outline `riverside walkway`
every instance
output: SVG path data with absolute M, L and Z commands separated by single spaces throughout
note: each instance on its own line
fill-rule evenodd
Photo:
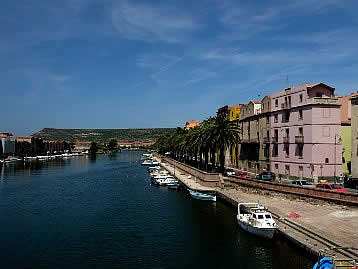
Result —
M 196 178 L 190 175 L 189 175 L 177 168 L 175 168 L 171 165 L 167 163 L 161 163 L 162 166 L 166 169 L 180 181 L 188 188 L 193 189 L 191 190 L 206 192 L 215 192 L 216 190 L 217 189 L 213 188 L 203 186 L 197 182 Z
M 163 166 L 173 174 L 175 168 L 175 176 L 185 185 L 190 189 L 202 191 L 215 191 L 219 199 L 226 201 L 236 207 L 239 202 L 258 202 L 266 206 L 271 212 L 276 219 L 281 233 L 284 237 L 315 255 L 318 255 L 319 251 L 329 248 L 336 248 L 335 253 L 340 257 L 354 259 L 358 260 L 358 208 L 339 205 L 320 200 L 303 198 L 299 199 L 290 195 L 268 191 L 244 187 L 236 184 L 230 184 L 229 186 L 212 188 L 206 187 L 198 183 L 195 179 L 179 169 L 167 163 Z M 299 218 L 292 218 L 287 217 L 292 213 Z

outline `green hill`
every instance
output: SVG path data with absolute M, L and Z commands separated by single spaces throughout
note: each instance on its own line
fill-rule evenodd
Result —
M 107 142 L 111 139 L 123 140 L 132 142 L 133 141 L 152 140 L 156 141 L 160 136 L 165 135 L 175 130 L 172 128 L 155 128 L 133 129 L 65 129 L 45 128 L 40 131 L 32 135 L 41 138 L 48 140 L 64 140 L 69 142 L 80 141 L 86 141 Z

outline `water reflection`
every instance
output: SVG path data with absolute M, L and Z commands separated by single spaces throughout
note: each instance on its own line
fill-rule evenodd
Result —
M 54 172 L 56 171 L 63 170 L 70 164 L 78 168 L 86 166 L 90 160 L 87 156 L 80 156 L 72 159 L 64 159 L 42 160 L 30 161 L 22 162 L 24 161 L 14 163 L 4 164 L 0 164 L 0 179 L 3 180 L 9 178 L 16 175 L 17 176 L 29 177 L 34 175 L 38 175 L 42 174 L 42 171 L 46 171 L 47 174 L 49 170 Z

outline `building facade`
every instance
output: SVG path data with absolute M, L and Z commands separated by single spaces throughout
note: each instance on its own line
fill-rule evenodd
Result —
M 288 88 L 275 94 L 271 95 L 271 118 L 271 171 L 284 178 L 327 179 L 332 180 L 342 173 L 341 119 L 340 114 L 340 104 L 334 94 L 335 89 L 322 83 L 315 84 L 303 84 L 293 88 Z
M 239 122 L 242 104 L 235 104 L 237 105 L 230 106 L 228 109 L 229 120 L 234 122 L 239 126 L 240 123 Z M 231 166 L 237 168 L 238 168 L 239 162 L 239 157 L 238 159 L 239 153 L 239 145 L 235 146 L 237 147 L 231 147 L 230 154 L 231 155 L 227 157 L 231 159 Z
M 347 96 L 338 97 L 339 104 L 341 105 L 341 131 L 342 153 L 342 171 L 343 175 L 350 175 L 352 171 L 351 170 L 352 147 L 352 138 L 351 133 L 352 135 L 351 118 L 352 114 L 351 109 L 351 101 L 352 97 L 358 96 L 357 92 Z
M 265 171 L 271 171 L 270 154 L 270 148 L 271 126 L 271 121 L 270 117 L 271 113 L 271 96 L 265 96 L 261 101 L 261 109 L 259 114 L 259 145 L 260 143 L 259 150 L 259 172 Z
M 352 138 L 351 146 L 352 144 L 351 151 L 351 174 L 353 178 L 357 179 L 358 177 L 358 96 L 353 96 L 351 99 L 351 140 Z
M 240 137 L 241 142 L 239 150 L 239 161 L 238 168 L 247 171 L 254 173 L 258 173 L 261 169 L 259 156 L 260 152 L 260 126 L 259 126 L 261 110 L 261 101 L 251 101 L 246 105 L 242 105 L 240 114 L 240 118 L 241 138 Z
M 188 130 L 195 127 L 200 125 L 200 122 L 195 120 L 189 120 L 191 121 L 187 121 L 185 126 L 184 129 L 187 130 Z

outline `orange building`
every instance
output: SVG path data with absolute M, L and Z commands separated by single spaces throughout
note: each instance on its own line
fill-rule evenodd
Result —
M 189 120 L 191 121 L 187 121 L 184 129 L 187 130 L 191 129 L 192 128 L 200 125 L 200 122 L 195 120 Z

